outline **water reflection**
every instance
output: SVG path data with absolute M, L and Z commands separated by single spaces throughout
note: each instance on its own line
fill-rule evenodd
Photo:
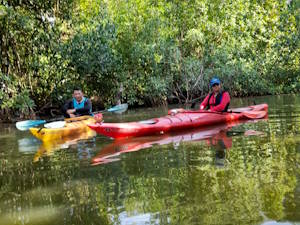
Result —
M 18 141 L 24 138 L 31 138 L 30 134 L 17 131 L 13 126 L 0 128 L 0 225 L 22 224 L 26 225 L 75 224 L 170 224 L 244 224 L 248 225 L 271 224 L 299 224 L 300 220 L 300 125 L 300 96 L 263 97 L 256 98 L 257 102 L 267 101 L 269 105 L 269 120 L 252 123 L 243 123 L 219 130 L 215 127 L 205 134 L 205 130 L 170 136 L 159 136 L 164 139 L 138 140 L 134 143 L 125 143 L 112 151 L 104 151 L 110 146 L 115 146 L 112 140 L 99 136 L 85 140 L 72 141 L 68 139 L 68 144 L 58 143 L 50 147 L 33 144 L 35 151 L 30 150 L 30 141 L 25 141 L 23 150 Z M 154 111 L 148 110 L 146 115 L 144 110 L 131 112 L 121 117 L 108 115 L 106 120 L 131 120 L 151 118 L 159 113 L 164 114 L 163 109 Z M 97 160 L 98 156 L 104 160 L 119 160 L 112 163 L 106 163 L 96 166 L 90 166 L 91 158 Z M 233 105 L 238 107 L 253 102 L 252 98 L 233 100 Z M 37 162 L 32 162 L 38 148 L 42 148 Z
M 133 152 L 143 149 L 151 148 L 151 146 L 172 144 L 175 149 L 183 142 L 193 142 L 197 141 L 206 140 L 207 145 L 211 146 L 215 150 L 216 154 L 216 164 L 219 166 L 223 165 L 224 167 L 224 162 L 227 149 L 230 149 L 232 145 L 232 137 L 229 135 L 227 135 L 233 127 L 237 126 L 243 123 L 252 123 L 258 121 L 245 121 L 243 122 L 239 121 L 231 123 L 225 124 L 206 127 L 204 128 L 192 129 L 185 131 L 175 132 L 167 134 L 151 136 L 130 138 L 128 139 L 117 139 L 112 143 L 105 146 L 100 150 L 98 155 L 92 159 L 92 165 L 96 165 L 118 161 L 120 160 L 120 155 L 124 153 Z M 248 131 L 234 131 L 234 133 L 239 134 L 243 134 Z M 254 131 L 252 135 L 256 134 Z
M 40 144 L 41 146 L 41 141 L 33 137 L 27 137 L 18 140 L 18 146 L 19 152 L 23 153 L 23 154 L 35 152 L 38 148 Z
M 24 209 L 18 208 L 15 212 L 11 213 L 7 213 L 7 214 L 2 216 L 0 224 L 2 225 L 17 224 L 29 224 L 29 223 L 33 225 L 46 224 L 55 224 L 56 218 L 61 215 L 60 208 L 58 208 L 51 206 L 42 206 L 40 207 Z
M 81 141 L 91 139 L 90 143 L 95 144 L 95 139 L 93 139 L 96 135 L 95 131 L 89 130 L 89 131 L 78 134 L 76 136 L 66 137 L 65 138 L 53 141 L 43 142 L 39 147 L 34 157 L 33 161 L 36 162 L 42 157 L 45 156 L 49 156 L 51 155 L 57 150 L 72 148 L 76 148 L 78 151 L 78 158 L 82 160 L 84 159 L 86 160 L 90 158 L 91 157 L 90 150 L 88 144 L 89 142 L 85 141 Z

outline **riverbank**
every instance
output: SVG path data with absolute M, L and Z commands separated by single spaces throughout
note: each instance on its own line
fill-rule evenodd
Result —
M 242 105 L 243 99 L 248 99 L 248 105 L 254 105 L 260 103 L 258 102 L 263 103 L 262 99 L 275 98 L 293 98 L 291 99 L 297 98 L 300 94 L 284 94 L 280 95 L 271 95 L 259 96 L 255 96 L 240 98 L 232 98 L 231 101 L 231 107 L 243 107 L 247 105 Z M 10 119 L 2 120 L 0 118 L 0 123 L 15 123 L 19 121 L 31 119 L 35 120 L 37 119 L 50 120 L 55 120 L 55 118 L 60 119 L 61 119 L 63 115 L 62 114 L 58 114 L 58 115 L 54 117 L 48 116 L 39 116 L 35 114 L 37 113 L 33 113 L 31 116 L 27 117 L 19 118 L 21 117 L 15 117 Z M 184 105 L 180 105 L 176 104 L 177 109 L 178 108 L 182 108 L 191 109 L 191 105 L 193 104 Z M 147 107 L 140 106 L 138 107 L 130 107 L 130 110 L 137 110 L 149 108 Z M 198 102 L 192 109 L 192 110 L 197 110 L 199 107 L 200 102 Z M 174 108 L 174 104 L 164 106 L 167 110 L 169 107 Z M 154 107 L 150 107 L 150 108 L 155 109 L 159 108 L 161 106 L 158 106 Z

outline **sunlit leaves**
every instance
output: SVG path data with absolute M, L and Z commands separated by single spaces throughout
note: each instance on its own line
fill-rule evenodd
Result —
M 177 96 L 177 102 L 183 102 L 200 97 L 210 90 L 201 84 L 217 74 L 222 80 L 225 88 L 230 90 L 232 96 L 256 95 L 297 92 L 299 88 L 299 10 L 296 1 L 291 2 L 272 0 L 263 1 L 237 0 L 212 1 L 208 0 L 179 1 L 147 0 L 143 1 L 131 0 L 126 1 L 114 0 L 110 1 L 104 0 L 70 0 L 62 1 L 58 0 L 38 1 L 5 1 L 0 7 L 0 33 L 1 55 L 0 61 L 2 73 L 19 77 L 23 86 L 30 90 L 30 96 L 39 108 L 50 102 L 57 103 L 68 96 L 71 88 L 76 82 L 81 84 L 89 95 L 101 95 L 102 103 L 113 104 L 116 93 L 123 85 L 122 101 L 128 101 L 131 105 L 157 104 L 173 102 L 176 92 L 182 92 L 182 97 Z M 199 65 L 201 65 L 201 83 L 192 89 L 183 83 L 193 83 L 199 75 Z M 175 86 L 180 83 L 180 90 Z

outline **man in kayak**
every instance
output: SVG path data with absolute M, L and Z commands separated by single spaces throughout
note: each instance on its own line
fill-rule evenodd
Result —
M 79 88 L 74 88 L 73 94 L 73 98 L 72 99 L 67 101 L 65 105 L 64 105 L 62 109 L 63 113 L 66 118 L 71 118 L 79 116 L 88 115 L 92 115 L 92 104 L 89 98 L 84 97 L 82 90 Z
M 210 84 L 211 89 L 212 87 L 212 92 L 206 96 L 206 97 L 203 101 L 200 106 L 200 110 L 202 110 L 206 109 L 212 111 L 222 112 L 226 112 L 228 109 L 230 102 L 230 97 L 228 92 L 222 90 L 221 87 L 221 83 L 219 79 L 215 77 L 211 79 Z

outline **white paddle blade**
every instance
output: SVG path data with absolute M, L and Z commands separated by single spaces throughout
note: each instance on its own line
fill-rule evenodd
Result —
M 63 128 L 65 126 L 66 122 L 64 121 L 57 121 L 53 122 L 44 124 L 44 127 L 47 128 L 55 129 L 59 128 Z

